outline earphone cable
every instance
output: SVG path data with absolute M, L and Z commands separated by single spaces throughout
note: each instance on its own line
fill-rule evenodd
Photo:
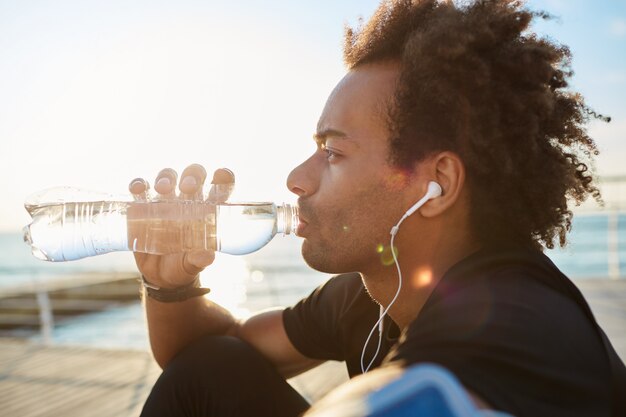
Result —
M 378 321 L 375 323 L 370 332 L 363 347 L 360 364 L 362 372 L 365 373 L 369 370 L 379 353 L 382 341 L 382 337 L 383 329 L 382 322 L 389 310 L 396 301 L 401 291 L 402 285 L 402 275 L 394 246 L 394 240 L 399 228 L 403 221 L 414 213 L 430 199 L 441 196 L 443 193 L 442 187 L 435 181 L 430 181 L 428 185 L 428 190 L 424 196 L 416 203 L 408 209 L 395 226 L 390 231 L 391 236 L 390 243 L 390 247 L 398 275 L 398 288 L 395 295 L 387 307 L 383 310 L 381 305 Z M 377 326 L 379 329 L 379 339 L 377 349 L 366 369 L 364 365 L 364 358 L 366 349 Z
M 386 308 L 379 313 L 379 318 L 372 328 L 364 345 L 361 357 L 361 369 L 364 374 L 369 371 L 379 353 L 382 342 L 382 332 L 379 328 L 379 336 L 378 347 L 374 355 L 365 369 L 364 364 L 364 359 L 366 348 L 376 328 L 381 322 L 397 299 L 400 293 L 402 286 L 402 275 L 394 246 L 394 242 L 396 234 L 401 224 L 408 216 L 405 214 L 395 226 L 391 230 L 390 248 L 398 274 L 398 288 L 392 300 Z

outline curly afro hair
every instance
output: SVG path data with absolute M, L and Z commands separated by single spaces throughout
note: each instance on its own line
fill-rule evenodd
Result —
M 400 63 L 400 75 L 395 95 L 389 107 L 390 157 L 393 165 L 408 168 L 433 153 L 446 150 L 458 153 L 465 165 L 470 196 L 470 221 L 476 236 L 483 244 L 511 243 L 552 248 L 556 241 L 564 247 L 573 215 L 568 208 L 568 198 L 579 204 L 590 195 L 601 203 L 599 189 L 594 185 L 593 159 L 598 153 L 595 143 L 588 135 L 585 126 L 591 116 L 607 119 L 589 109 L 580 94 L 568 90 L 571 55 L 567 47 L 539 37 L 528 30 L 533 18 L 550 18 L 547 14 L 526 10 L 522 1 L 504 0 L 479 0 L 468 2 L 425 0 L 383 1 L 370 20 L 356 29 L 346 28 L 344 58 L 349 70 L 368 63 L 393 60 Z

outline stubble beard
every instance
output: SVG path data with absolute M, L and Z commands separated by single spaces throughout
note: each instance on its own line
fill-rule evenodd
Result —
M 380 186 L 373 186 L 358 193 L 350 198 L 351 204 L 344 209 L 335 206 L 321 207 L 309 212 L 309 223 L 316 228 L 311 237 L 305 239 L 302 246 L 302 254 L 305 261 L 310 267 L 321 272 L 335 274 L 353 272 L 366 272 L 367 269 L 380 268 L 381 264 L 380 248 L 389 246 L 389 231 L 394 222 L 396 216 L 390 213 L 397 211 L 390 207 L 389 200 L 385 198 Z

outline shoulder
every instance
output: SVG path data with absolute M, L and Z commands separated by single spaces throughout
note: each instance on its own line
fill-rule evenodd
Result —
M 595 324 L 585 300 L 572 282 L 556 268 L 549 259 L 539 252 L 528 251 L 498 252 L 478 256 L 446 274 L 432 295 L 414 325 L 425 330 L 435 324 L 458 330 L 465 334 L 469 332 L 475 337 L 503 337 L 504 329 L 511 339 L 520 338 L 519 342 L 528 342 L 532 339 L 552 338 L 557 334 L 566 333 L 571 330 L 574 336 L 594 336 Z
M 553 381 L 554 395 L 573 395 L 570 399 L 607 398 L 609 368 L 597 327 L 586 303 L 574 285 L 541 253 L 498 253 L 478 256 L 454 268 L 442 280 L 419 315 L 404 333 L 400 343 L 390 358 L 410 363 L 430 361 L 445 366 L 458 376 L 466 386 L 492 404 L 508 410 L 515 410 L 518 405 L 512 404 L 523 397 L 529 404 L 545 395 L 545 381 Z
M 336 276 L 317 288 L 310 294 L 291 307 L 286 308 L 283 312 L 283 322 L 286 333 L 294 346 L 302 353 L 310 358 L 323 359 L 344 360 L 344 347 L 342 343 L 344 331 L 346 312 L 350 311 L 356 305 L 362 305 L 367 296 L 359 274 L 354 273 Z
M 510 309 L 521 313 L 529 309 L 544 312 L 568 306 L 585 314 L 588 307 L 582 295 L 571 281 L 541 252 L 529 250 L 510 250 L 506 251 L 490 251 L 474 254 L 456 265 L 447 272 L 435 289 L 424 309 L 425 314 L 446 309 L 465 308 L 482 306 L 486 308 L 504 310 Z
M 353 304 L 367 295 L 359 273 L 354 273 L 336 275 L 312 291 L 309 295 L 298 302 L 295 306 L 287 308 L 284 313 L 288 315 L 294 312 L 301 312 L 306 311 L 313 312 L 326 318 L 339 316 Z
M 360 273 L 349 273 L 339 275 L 332 278 L 320 287 L 318 293 L 323 296 L 332 298 L 335 301 L 347 307 L 356 299 L 367 295 Z

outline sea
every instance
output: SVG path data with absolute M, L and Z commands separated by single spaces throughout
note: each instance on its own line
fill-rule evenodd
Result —
M 319 285 L 329 279 L 330 275 L 311 270 L 303 261 L 300 254 L 301 239 L 278 236 L 260 251 L 244 256 L 218 254 L 215 262 L 201 274 L 202 284 L 212 289 L 208 297 L 227 308 L 237 317 L 245 317 L 265 309 L 292 305 Z M 546 250 L 547 255 L 574 281 L 579 279 L 626 278 L 626 214 L 595 213 L 575 216 L 566 249 Z M 2 290 L 30 283 L 41 285 L 48 281 L 95 272 L 136 272 L 133 255 L 125 252 L 107 254 L 75 261 L 55 263 L 38 260 L 32 256 L 20 233 L 0 233 L 0 295 Z M 142 350 L 149 349 L 144 315 L 141 304 L 137 303 L 76 317 L 56 324 L 46 341 L 58 345 L 75 345 L 105 348 Z M 28 336 L 35 340 L 41 340 L 41 336 Z

